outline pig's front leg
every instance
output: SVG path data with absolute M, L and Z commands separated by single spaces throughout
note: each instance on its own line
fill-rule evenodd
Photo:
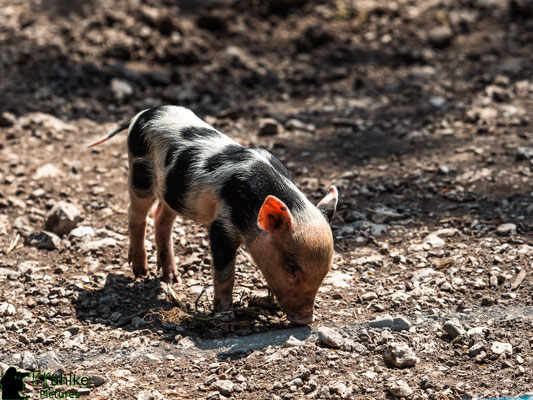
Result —
M 232 293 L 234 284 L 236 252 L 241 243 L 237 236 L 232 234 L 220 221 L 216 221 L 211 225 L 209 233 L 214 270 L 214 313 L 232 310 Z

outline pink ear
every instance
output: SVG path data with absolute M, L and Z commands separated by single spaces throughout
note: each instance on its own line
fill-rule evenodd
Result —
M 285 204 L 275 196 L 269 195 L 265 200 L 258 214 L 258 224 L 262 229 L 271 234 L 284 231 L 292 227 L 292 217 L 289 210 Z

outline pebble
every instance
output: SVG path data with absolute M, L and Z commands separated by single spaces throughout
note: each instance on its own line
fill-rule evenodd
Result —
M 496 233 L 502 236 L 507 236 L 513 234 L 515 234 L 517 228 L 515 224 L 511 223 L 506 223 L 498 226 L 496 231 L 498 232 Z
M 401 380 L 393 380 L 395 381 L 390 381 L 388 385 L 388 390 L 394 398 L 406 398 L 412 395 L 413 391 L 405 381 Z
M 431 245 L 431 247 L 436 248 L 445 246 L 445 241 L 435 234 L 430 234 L 424 239 L 424 243 L 427 244 Z
M 217 380 L 211 385 L 213 389 L 217 391 L 221 394 L 225 396 L 229 395 L 233 392 L 235 388 L 235 384 L 232 382 L 228 380 Z
M 9 112 L 5 111 L 0 114 L 0 127 L 9 127 L 13 126 L 16 122 L 16 116 L 13 114 Z
M 61 239 L 55 234 L 51 232 L 43 231 L 39 231 L 33 233 L 26 237 L 25 242 L 26 245 L 40 249 L 53 250 L 59 249 L 61 245 Z
M 444 323 L 443 328 L 449 336 L 453 339 L 457 337 L 466 333 L 465 329 L 463 327 L 459 321 L 455 319 L 450 319 L 452 320 L 449 320 Z
M 95 232 L 93 228 L 89 226 L 80 226 L 76 228 L 75 228 L 70 232 L 69 236 L 72 238 L 82 238 L 88 236 L 94 236 Z
M 104 238 L 104 239 L 93 241 L 86 243 L 83 244 L 81 249 L 85 252 L 96 250 L 107 247 L 116 247 L 117 245 L 117 240 L 116 240 L 112 238 Z
M 0 316 L 11 316 L 16 314 L 16 309 L 14 305 L 6 302 L 4 302 L 0 304 Z
M 33 177 L 34 180 L 37 181 L 48 178 L 54 178 L 60 175 L 61 175 L 61 171 L 56 167 L 52 164 L 45 164 L 37 169 Z
M 73 335 L 74 335 L 78 334 L 80 330 L 80 326 L 78 325 L 72 325 L 70 326 L 65 329 Z
M 380 317 L 373 320 L 368 323 L 372 327 L 382 329 L 387 328 L 391 328 L 393 325 L 393 317 L 389 315 L 385 315 L 387 316 Z
M 368 292 L 361 295 L 361 300 L 365 301 L 369 301 L 374 300 L 378 298 L 378 295 L 374 292 Z
M 63 366 L 60 362 L 57 355 L 54 351 L 49 351 L 39 356 L 38 361 L 39 367 L 43 370 L 47 372 L 55 372 L 59 370 L 63 370 Z
M 398 317 L 396 317 L 392 322 L 392 328 L 390 328 L 394 331 L 407 331 L 411 328 L 411 324 L 409 320 L 402 316 Z
M 483 351 L 484 351 L 485 347 L 483 344 L 478 342 L 479 343 L 476 343 L 469 348 L 468 353 L 470 357 L 475 357 Z
M 517 150 L 517 159 L 520 160 L 529 159 L 533 159 L 533 147 L 518 147 Z
M 290 386 L 294 386 L 299 387 L 303 386 L 303 382 L 301 378 L 296 378 L 291 381 L 290 381 L 288 385 Z
M 505 354 L 508 355 L 512 355 L 512 353 L 513 349 L 511 344 L 510 343 L 506 343 L 495 341 L 492 343 L 491 350 L 492 352 L 497 355 Z
M 145 324 L 145 321 L 141 318 L 137 316 L 131 319 L 131 324 L 134 328 L 138 328 Z
M 284 347 L 300 347 L 304 342 L 298 339 L 291 335 L 287 340 L 284 345 Z
M 418 360 L 413 350 L 407 345 L 403 343 L 395 342 L 391 342 L 385 346 L 382 354 L 385 364 L 390 367 L 403 368 L 414 367 L 418 361 Z
M 105 383 L 105 381 L 106 381 L 104 377 L 99 375 L 94 375 L 90 377 L 90 384 L 95 387 L 101 386 L 101 385 Z
M 52 208 L 47 217 L 44 227 L 46 231 L 52 232 L 60 236 L 67 234 L 75 228 L 82 219 L 79 209 L 73 204 L 62 201 L 60 201 Z
M 264 118 L 259 121 L 259 133 L 258 131 L 259 136 L 267 136 L 276 135 L 280 132 L 281 128 L 280 124 L 274 119 L 272 118 Z
M 429 43 L 435 47 L 440 48 L 445 47 L 450 44 L 450 43 L 453 38 L 453 32 L 450 27 L 446 25 L 442 25 L 431 29 L 428 33 L 428 39 Z
M 344 341 L 343 337 L 339 333 L 334 330 L 330 328 L 324 327 L 320 327 L 317 332 L 318 334 L 319 342 L 324 345 L 333 348 L 339 348 L 343 345 Z
M 28 370 L 34 370 L 38 369 L 38 363 L 36 358 L 35 355 L 28 351 L 24 351 L 22 355 L 22 360 L 21 364 L 23 369 Z
M 429 99 L 429 102 L 433 107 L 441 109 L 442 108 L 446 105 L 446 100 L 444 97 L 440 96 L 434 96 Z
M 133 86 L 127 81 L 122 79 L 114 78 L 111 81 L 111 90 L 116 100 L 121 100 L 133 94 L 134 90 Z

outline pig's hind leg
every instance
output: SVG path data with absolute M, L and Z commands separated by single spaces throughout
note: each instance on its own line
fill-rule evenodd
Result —
M 135 277 L 142 277 L 148 275 L 147 259 L 145 245 L 144 241 L 145 239 L 146 221 L 148 213 L 155 200 L 155 196 L 150 196 L 142 198 L 137 196 L 130 188 L 129 226 L 129 246 L 128 259 L 132 266 L 132 269 Z
M 160 202 L 154 211 L 155 233 L 157 253 L 157 261 L 158 269 L 162 269 L 164 281 L 168 283 L 176 282 L 180 282 L 179 274 L 176 267 L 173 249 L 172 232 L 173 223 L 177 214 L 172 210 L 162 203 Z
M 214 313 L 232 310 L 232 295 L 234 283 L 236 254 L 237 250 L 241 243 L 239 239 L 223 226 L 222 222 L 216 221 L 211 225 L 209 234 L 214 270 Z

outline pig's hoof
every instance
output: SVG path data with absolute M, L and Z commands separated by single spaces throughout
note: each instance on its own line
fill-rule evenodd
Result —
M 148 269 L 146 265 L 143 265 L 139 266 L 133 266 L 133 271 L 135 278 L 142 278 L 148 276 Z
M 167 269 L 163 268 L 163 280 L 167 283 L 181 283 L 181 280 L 178 272 L 176 268 L 175 267 L 173 268 Z

